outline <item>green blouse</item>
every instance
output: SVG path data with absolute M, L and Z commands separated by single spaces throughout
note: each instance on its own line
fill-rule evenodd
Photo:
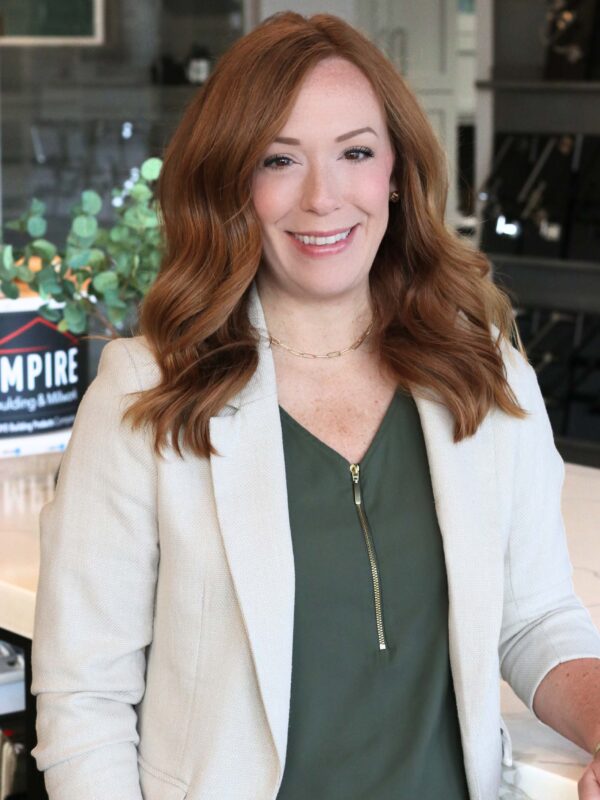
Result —
M 295 569 L 295 600 L 290 715 L 285 770 L 277 800 L 426 800 L 430 798 L 469 800 L 448 650 L 448 593 L 442 541 L 435 511 L 426 451 L 418 412 L 412 396 L 397 391 L 360 465 L 352 465 L 280 408 Z

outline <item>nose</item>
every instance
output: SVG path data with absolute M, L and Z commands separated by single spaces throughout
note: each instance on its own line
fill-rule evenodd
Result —
M 341 201 L 341 188 L 330 170 L 321 165 L 313 165 L 309 169 L 302 186 L 301 208 L 305 211 L 311 211 L 320 215 L 328 214 L 340 207 Z

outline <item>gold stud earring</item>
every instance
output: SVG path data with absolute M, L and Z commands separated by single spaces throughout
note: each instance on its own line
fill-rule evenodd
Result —
M 390 202 L 396 203 L 400 200 L 400 196 L 398 191 L 392 191 L 390 194 L 389 198 Z

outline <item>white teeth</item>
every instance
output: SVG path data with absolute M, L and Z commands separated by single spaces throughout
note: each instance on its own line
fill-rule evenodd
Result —
M 293 234 L 295 238 L 305 244 L 316 245 L 323 245 L 332 244 L 347 238 L 351 230 L 350 228 L 346 231 L 329 237 L 304 236 L 306 235 Z

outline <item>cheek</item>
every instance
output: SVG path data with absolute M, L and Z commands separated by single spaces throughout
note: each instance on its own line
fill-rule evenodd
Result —
M 254 207 L 262 225 L 276 222 L 285 214 L 286 208 L 290 201 L 290 189 L 286 186 L 284 181 L 274 179 L 270 176 L 258 176 L 254 181 L 252 191 L 252 198 Z
M 388 204 L 390 188 L 389 185 L 389 177 L 390 171 L 387 166 L 378 164 L 376 169 L 372 171 L 367 180 L 364 181 L 362 185 L 365 196 L 375 207 Z

